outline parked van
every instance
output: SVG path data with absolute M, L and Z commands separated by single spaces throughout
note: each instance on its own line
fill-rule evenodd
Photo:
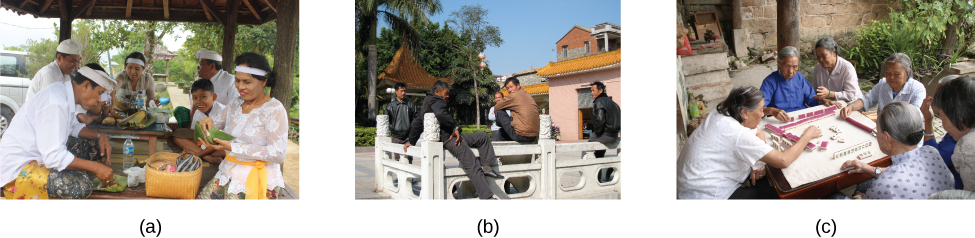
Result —
M 29 84 L 31 79 L 27 78 L 26 63 L 27 52 L 0 50 L 0 136 L 5 132 L 15 114 L 24 103 Z

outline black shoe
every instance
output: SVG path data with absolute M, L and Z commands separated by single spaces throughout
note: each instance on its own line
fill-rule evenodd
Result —
M 491 168 L 483 168 L 482 166 L 483 172 L 483 173 L 485 176 L 494 178 L 498 179 L 502 179 L 505 177 L 501 175 L 500 176 L 499 172 L 495 171 Z

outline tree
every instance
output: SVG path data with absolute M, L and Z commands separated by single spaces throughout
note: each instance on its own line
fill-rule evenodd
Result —
M 972 38 L 972 29 L 971 24 L 966 24 L 975 17 L 975 13 L 973 13 L 972 4 L 966 1 L 960 0 L 948 1 L 951 6 L 951 15 L 948 19 L 948 25 L 945 32 L 946 36 L 942 44 L 943 48 L 941 54 L 948 56 L 952 56 L 955 54 L 955 50 L 960 48 L 963 52 L 965 47 L 969 47 L 965 43 L 964 37 Z M 959 41 L 959 37 L 963 37 L 963 41 Z M 969 31 L 964 30 L 967 25 Z
M 484 9 L 479 4 L 474 6 L 468 5 L 462 6 L 460 10 L 452 12 L 450 18 L 446 23 L 454 25 L 461 37 L 465 42 L 464 47 L 457 48 L 466 55 L 468 67 L 472 69 L 475 77 L 470 77 L 475 79 L 477 72 L 475 68 L 480 64 L 477 60 L 471 61 L 478 53 L 483 51 L 488 46 L 498 47 L 503 44 L 503 40 L 500 36 L 500 31 L 498 27 L 490 25 L 487 19 L 488 10 Z M 476 78 L 471 88 L 474 95 L 475 106 L 477 104 L 476 119 L 477 128 L 480 129 L 481 120 L 480 117 L 480 108 L 484 106 L 480 104 L 480 95 L 486 95 L 480 93 L 481 89 L 478 85 Z
M 419 35 L 409 22 L 410 19 L 419 20 L 424 23 L 428 22 L 428 14 L 438 14 L 441 10 L 441 4 L 439 0 L 356 0 L 356 50 L 367 52 L 369 90 L 368 103 L 368 119 L 374 119 L 376 114 L 376 77 L 377 73 L 376 42 L 377 22 L 382 19 L 415 51 L 421 48 Z

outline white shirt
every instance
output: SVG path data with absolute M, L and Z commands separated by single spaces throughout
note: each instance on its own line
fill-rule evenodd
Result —
M 196 110 L 194 114 L 190 125 L 191 125 L 191 129 L 195 129 L 195 126 L 196 122 L 201 120 L 206 117 L 211 116 L 216 117 L 220 115 L 224 108 L 225 107 L 221 104 L 217 102 L 213 102 L 213 104 L 210 112 L 209 115 L 206 114 L 199 110 Z
M 213 115 L 214 128 L 236 137 L 231 143 L 232 151 L 227 152 L 227 156 L 235 156 L 241 162 L 265 161 L 269 163 L 266 165 L 268 184 L 268 190 L 277 187 L 285 187 L 281 170 L 281 165 L 284 161 L 287 153 L 289 124 L 288 115 L 281 102 L 273 98 L 259 107 L 253 109 L 247 114 L 242 113 L 241 105 L 244 101 L 238 97 L 230 102 L 219 115 Z M 225 185 L 228 193 L 234 194 L 246 191 L 246 182 L 250 171 L 253 166 L 238 164 L 224 159 L 219 166 L 219 170 L 214 177 L 219 179 L 221 185 Z
M 63 74 L 56 60 L 55 61 L 43 67 L 36 73 L 29 86 L 25 98 L 25 103 L 34 96 L 47 87 L 56 83 L 67 82 L 71 82 L 70 74 Z M 87 111 L 77 104 L 76 109 L 77 113 L 86 113 Z
M 495 110 L 493 106 L 492 106 L 489 111 L 489 114 L 488 119 L 492 122 L 491 125 L 491 129 L 492 131 L 496 131 L 500 130 L 500 127 L 497 125 L 496 120 Z M 511 115 L 510 110 L 504 110 L 509 116 Z
M 24 166 L 33 161 L 50 169 L 63 170 L 72 162 L 75 156 L 67 149 L 66 145 L 69 135 L 77 135 L 83 127 L 74 127 L 77 123 L 73 87 L 71 82 L 54 83 L 36 94 L 34 99 L 26 102 L 19 112 L 14 117 L 11 124 L 0 143 L 0 184 L 5 184 L 15 179 Z
M 825 87 L 832 91 L 837 101 L 851 102 L 863 96 L 859 84 L 857 75 L 854 66 L 848 61 L 837 55 L 837 61 L 832 73 L 821 65 L 817 63 L 814 69 L 814 79 L 812 82 L 813 87 Z
M 234 84 L 235 76 L 223 70 L 221 70 L 210 79 L 214 86 L 214 93 L 218 96 L 216 101 L 224 105 L 229 105 L 230 101 L 239 97 L 239 93 Z M 203 79 L 198 77 L 196 80 Z
M 748 176 L 753 168 L 765 164 L 759 160 L 774 149 L 756 136 L 757 130 L 744 127 L 733 118 L 721 114 L 716 110 L 712 110 L 704 124 L 694 131 L 683 148 L 677 163 L 677 191 L 679 199 L 728 199 L 739 186 Z
M 864 109 L 868 109 L 878 105 L 878 112 L 882 111 L 885 105 L 893 102 L 900 101 L 906 102 L 913 105 L 916 108 L 920 108 L 924 98 L 926 97 L 926 89 L 922 83 L 912 78 L 908 79 L 905 84 L 896 97 L 894 97 L 891 86 L 887 83 L 886 78 L 882 78 L 868 93 L 859 99 L 863 101 Z

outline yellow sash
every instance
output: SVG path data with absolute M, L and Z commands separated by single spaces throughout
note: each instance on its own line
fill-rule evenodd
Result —
M 239 164 L 253 166 L 248 175 L 246 183 L 246 192 L 245 199 L 256 199 L 263 200 L 267 199 L 266 195 L 267 189 L 267 177 L 265 165 L 268 163 L 264 161 L 244 162 L 239 161 L 233 156 L 227 156 L 226 160 Z

